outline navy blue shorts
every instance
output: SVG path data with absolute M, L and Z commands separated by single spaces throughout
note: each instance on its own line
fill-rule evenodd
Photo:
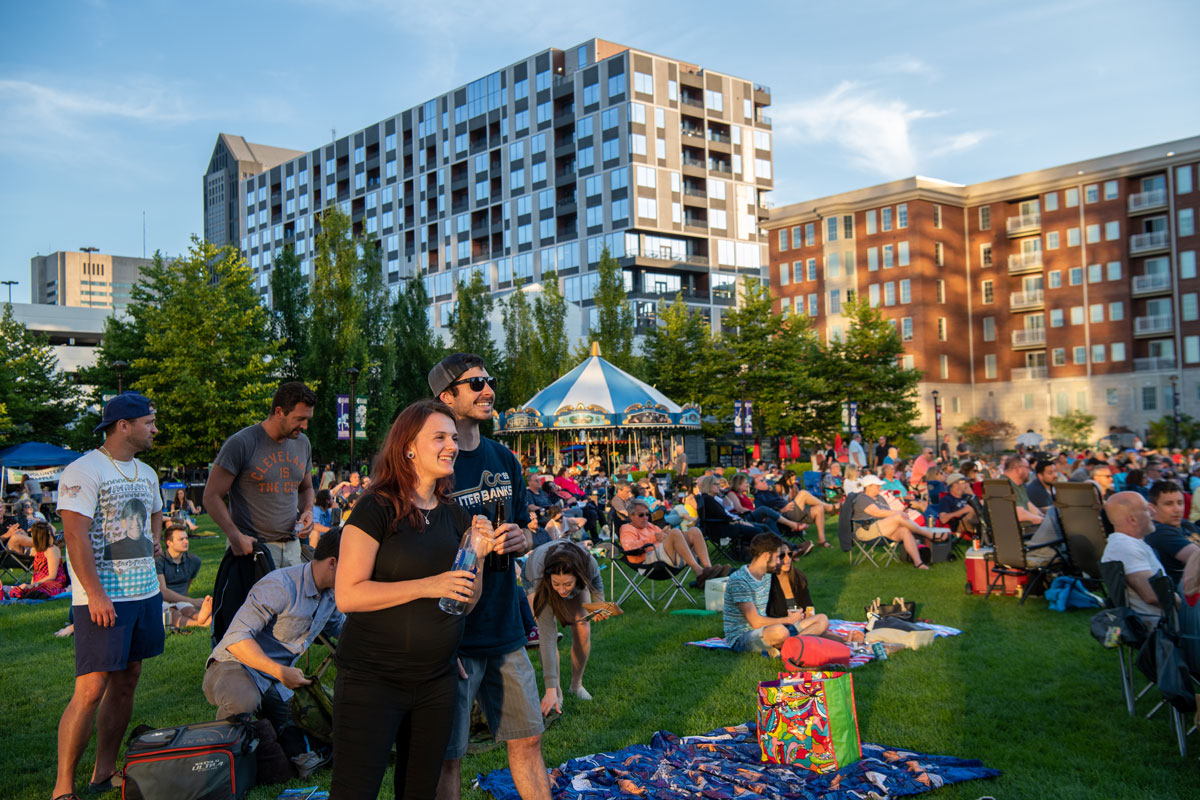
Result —
M 97 672 L 111 672 L 123 670 L 132 662 L 137 662 L 162 654 L 165 642 L 161 593 L 152 597 L 133 601 L 117 601 L 113 603 L 116 614 L 115 626 L 99 627 L 92 621 L 87 605 L 73 607 L 75 623 L 74 633 L 76 676 Z

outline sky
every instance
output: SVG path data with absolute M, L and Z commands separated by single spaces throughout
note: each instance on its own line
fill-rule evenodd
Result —
M 1200 7 L 1194 0 L 1043 0 L 1032 2 L 895 2 L 891 0 L 755 2 L 608 0 L 600 3 L 530 0 L 207 0 L 201 3 L 164 0 L 4 0 L 0 50 L 0 280 L 17 280 L 11 299 L 27 303 L 32 256 L 92 245 L 109 254 L 139 256 L 145 252 L 182 253 L 203 225 L 202 178 L 219 132 L 241 135 L 254 142 L 307 151 L 329 140 L 331 128 L 343 136 L 549 47 L 565 49 L 596 36 L 771 86 L 777 206 L 919 174 L 965 184 L 1200 134 L 1200 48 L 1194 46 Z

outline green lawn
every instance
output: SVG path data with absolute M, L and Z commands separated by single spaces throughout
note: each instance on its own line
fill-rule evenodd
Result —
M 900 595 L 919 601 L 918 615 L 964 629 L 965 634 L 855 670 L 856 694 L 862 740 L 935 753 L 976 758 L 1005 772 L 998 780 L 950 786 L 937 794 L 946 798 L 1180 798 L 1197 796 L 1196 756 L 1180 759 L 1163 713 L 1150 720 L 1128 717 L 1120 694 L 1115 654 L 1099 647 L 1087 633 L 1088 612 L 1053 613 L 1039 597 L 1019 607 L 1015 598 L 964 596 L 964 571 L 958 561 L 923 573 L 906 566 L 848 568 L 846 555 L 836 549 L 818 550 L 799 563 L 809 576 L 817 609 L 838 618 L 860 619 L 870 597 Z M 549 766 L 573 757 L 645 741 L 659 728 L 687 735 L 754 718 L 756 682 L 773 677 L 774 664 L 762 658 L 684 647 L 684 642 L 720 634 L 720 617 L 653 614 L 634 597 L 623 616 L 594 625 L 594 653 L 584 682 L 596 699 L 588 704 L 568 695 L 563 719 L 546 734 L 543 753 Z M 50 636 L 66 619 L 65 602 L 0 608 L 3 654 L 0 664 L 5 745 L 0 754 L 5 779 L 1 797 L 46 799 L 54 781 L 56 724 L 73 685 L 73 643 Z M 146 663 L 132 722 L 163 726 L 210 719 L 213 711 L 199 691 L 209 638 L 200 632 L 168 637 L 166 654 Z M 222 538 L 193 539 L 193 551 L 205 559 L 195 593 L 211 586 L 223 547 Z M 465 759 L 465 776 L 506 765 L 503 748 Z M 89 749 L 78 777 L 86 783 L 92 755 Z M 274 798 L 275 788 L 252 792 L 254 798 Z M 308 783 L 328 784 L 328 772 Z M 389 774 L 381 796 L 391 798 Z M 1193 736 L 1192 748 L 1200 754 L 1200 740 Z M 464 797 L 487 796 L 471 789 Z

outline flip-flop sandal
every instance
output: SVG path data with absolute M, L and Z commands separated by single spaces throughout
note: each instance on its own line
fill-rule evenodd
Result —
M 82 800 L 75 792 L 70 792 L 53 798 L 53 800 Z
M 122 788 L 122 783 L 113 784 L 113 778 L 118 777 L 118 773 L 114 772 L 101 781 L 97 782 L 90 782 L 86 791 L 89 794 L 100 794 Z
M 832 546 L 830 542 L 826 541 L 822 542 L 818 542 L 819 546 L 826 548 L 831 548 Z
M 553 708 L 543 717 L 544 729 L 548 729 L 562 717 L 562 712 Z
M 929 566 L 925 564 L 921 563 L 923 564 L 916 565 L 916 569 L 921 570 L 929 570 Z

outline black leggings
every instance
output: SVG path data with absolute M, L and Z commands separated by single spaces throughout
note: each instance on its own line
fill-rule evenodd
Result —
M 394 743 L 397 754 L 394 776 L 394 797 L 399 800 L 435 797 L 454 712 L 458 675 L 452 672 L 424 683 L 410 684 L 394 683 L 377 675 L 339 668 L 335 686 L 333 737 L 334 751 L 331 797 L 337 800 L 354 800 L 358 798 L 377 799 Z

